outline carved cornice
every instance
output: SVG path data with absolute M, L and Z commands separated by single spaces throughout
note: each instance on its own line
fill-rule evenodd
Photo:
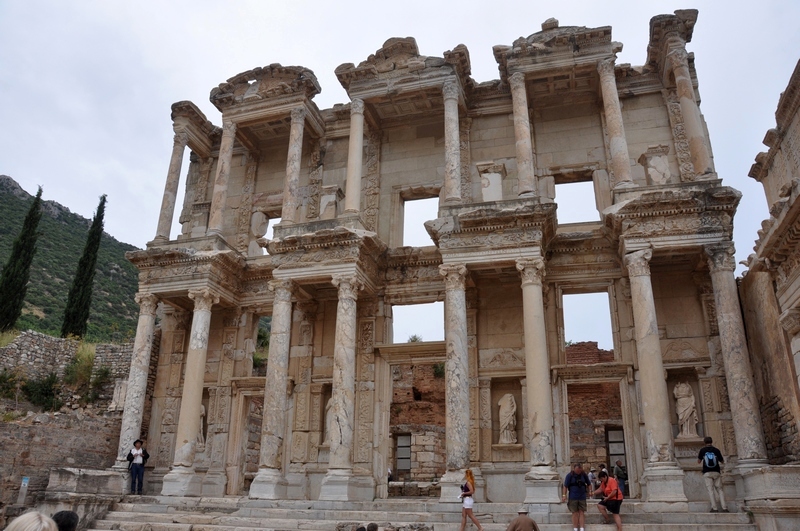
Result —
M 466 266 L 462 264 L 450 264 L 446 265 L 439 265 L 439 273 L 444 277 L 446 290 L 459 290 L 463 291 L 465 288 L 465 283 L 467 272 Z
M 698 11 L 694 8 L 684 10 L 677 10 L 672 14 L 664 14 L 653 17 L 650 21 L 650 36 L 647 55 L 646 66 L 654 69 L 659 72 L 663 72 L 666 66 L 667 54 L 677 46 L 682 47 L 686 43 L 691 42 L 693 29 L 697 19 Z
M 709 268 L 712 273 L 719 271 L 728 271 L 732 272 L 736 269 L 735 252 L 735 248 L 733 242 L 728 241 L 705 246 L 704 250 L 708 258 L 708 262 Z
M 155 316 L 158 303 L 158 297 L 149 293 L 137 293 L 134 298 L 135 302 L 140 306 L 140 315 Z
M 220 299 L 217 295 L 207 288 L 202 288 L 204 289 L 189 290 L 188 297 L 194 301 L 194 311 L 210 311 L 214 304 L 218 304 Z
M 284 67 L 278 63 L 269 66 L 256 68 L 236 75 L 212 90 L 210 96 L 210 100 L 220 111 L 238 105 L 260 100 L 280 99 L 290 96 L 300 96 L 311 99 L 322 90 L 312 70 L 299 66 L 290 66 Z
M 644 249 L 627 254 L 623 260 L 625 266 L 628 271 L 630 277 L 641 276 L 650 276 L 649 262 L 652 257 L 652 249 Z
M 789 308 L 780 315 L 780 320 L 781 326 L 785 329 L 787 333 L 793 336 L 800 334 L 800 309 L 796 308 Z

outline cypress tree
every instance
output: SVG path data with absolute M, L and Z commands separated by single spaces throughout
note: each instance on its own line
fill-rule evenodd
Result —
M 0 275 L 0 333 L 13 328 L 21 314 L 30 274 L 30 267 L 35 254 L 38 235 L 37 228 L 42 215 L 41 206 L 42 189 L 40 186 L 27 214 L 21 231 L 14 242 L 11 254 Z
M 100 201 L 87 237 L 87 241 L 82 255 L 80 259 L 75 277 L 69 292 L 62 325 L 61 337 L 75 336 L 82 339 L 86 334 L 90 309 L 96 262 L 103 231 L 103 222 L 106 199 L 105 194 L 100 197 Z

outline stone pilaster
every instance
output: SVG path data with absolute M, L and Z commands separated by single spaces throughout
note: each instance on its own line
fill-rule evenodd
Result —
M 360 211 L 361 195 L 361 185 L 363 162 L 364 128 L 364 101 L 357 98 L 351 101 L 351 113 L 348 157 L 346 175 L 345 206 L 345 213 L 356 214 Z
M 189 290 L 188 296 L 194 301 L 194 307 L 189 346 L 186 358 L 184 381 L 178 424 L 176 433 L 175 452 L 172 469 L 163 479 L 162 496 L 200 496 L 202 487 L 200 479 L 195 473 L 194 461 L 199 430 L 208 341 L 212 306 L 220 301 L 209 289 Z
M 291 110 L 291 124 L 286 169 L 286 176 L 284 185 L 281 224 L 291 224 L 297 222 L 297 211 L 299 207 L 299 186 L 303 139 L 306 110 L 302 107 L 298 107 Z
M 624 264 L 629 273 L 640 381 L 643 414 L 645 425 L 646 448 L 645 454 L 647 459 L 643 481 L 647 487 L 647 501 L 658 502 L 686 502 L 683 486 L 683 472 L 679 467 L 675 456 L 669 411 L 669 399 L 658 331 L 658 326 L 650 273 L 649 262 L 652 257 L 652 249 L 646 249 L 627 254 L 624 258 Z
M 681 43 L 681 46 L 668 53 L 667 59 L 675 79 L 677 94 L 680 104 L 692 161 L 696 175 L 699 176 L 712 172 L 711 158 L 699 108 L 696 100 L 688 63 L 688 54 Z
M 445 203 L 461 203 L 461 177 L 460 144 L 459 111 L 458 107 L 459 97 L 459 91 L 457 83 L 453 81 L 448 81 L 443 85 L 444 108 L 445 154 L 444 192 L 443 199 Z
M 174 137 L 173 147 L 158 222 L 156 235 L 154 239 L 154 243 L 164 243 L 170 240 L 170 230 L 174 216 L 174 212 L 179 184 L 182 161 L 185 149 L 188 143 L 188 134 L 184 131 L 180 129 L 176 129 Z
M 725 371 L 740 468 L 753 468 L 766 464 L 766 448 L 760 415 L 759 404 L 752 375 L 752 371 L 734 273 L 735 268 L 734 247 L 732 242 L 723 242 L 705 246 L 714 293 L 722 354 Z
M 800 374 L 800 308 L 791 308 L 784 311 L 780 316 L 780 321 L 781 325 L 786 331 L 790 340 L 790 347 L 796 371 L 796 374 Z
M 155 295 L 146 293 L 137 293 L 135 300 L 140 307 L 140 312 L 131 361 L 121 425 L 117 458 L 114 467 L 123 470 L 127 469 L 126 455 L 133 446 L 133 442 L 140 437 L 143 414 L 146 395 L 146 391 L 155 326 L 156 311 L 158 300 Z
M 627 141 L 624 128 L 615 75 L 615 59 L 612 57 L 598 62 L 598 70 L 606 120 L 606 128 L 608 133 L 611 162 L 615 178 L 614 188 L 633 187 Z
M 338 298 L 334 350 L 331 407 L 330 452 L 328 472 L 321 485 L 320 500 L 340 500 L 345 501 L 356 498 L 352 482 L 352 457 L 355 420 L 355 393 L 357 306 L 357 298 L 361 283 L 355 275 L 338 275 L 333 277 L 332 282 L 338 289 Z
M 533 151 L 533 144 L 531 138 L 531 130 L 524 74 L 517 72 L 509 78 L 512 96 L 514 129 L 516 144 L 516 150 L 518 185 L 518 196 L 523 197 L 538 196 L 538 190 Z
M 237 125 L 233 122 L 223 120 L 223 129 L 219 152 L 208 224 L 207 235 L 221 235 L 223 226 L 223 216 L 226 206 L 228 185 L 231 167 L 233 149 Z
M 470 417 L 467 318 L 465 288 L 467 269 L 463 264 L 440 265 L 439 270 L 445 281 L 445 330 L 446 352 L 445 380 L 446 417 L 445 421 L 446 437 L 446 471 L 441 481 L 441 502 L 449 502 L 458 501 L 459 483 L 463 478 L 464 471 L 469 465 L 469 421 Z
M 282 472 L 282 456 L 284 449 L 284 435 L 286 431 L 287 390 L 291 330 L 293 282 L 289 280 L 274 280 L 269 283 L 269 289 L 275 293 L 273 305 L 272 321 L 265 388 L 261 438 L 259 470 L 251 485 L 249 497 L 264 499 L 282 499 L 286 497 L 287 482 Z

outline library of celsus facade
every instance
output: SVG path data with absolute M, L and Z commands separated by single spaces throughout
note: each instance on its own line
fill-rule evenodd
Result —
M 560 481 L 574 456 L 572 420 L 583 413 L 570 391 L 599 386 L 616 396 L 615 425 L 597 426 L 628 467 L 630 496 L 684 511 L 692 501 L 708 501 L 697 457 L 704 436 L 712 436 L 733 473 L 726 475 L 730 500 L 743 500 L 744 483 L 770 464 L 734 272 L 733 219 L 741 195 L 718 176 L 700 104 L 693 54 L 687 50 L 698 12 L 689 9 L 652 18 L 646 65 L 618 64 L 611 28 L 562 27 L 552 18 L 535 34 L 493 48 L 500 79 L 480 83 L 471 77 L 469 51 L 461 44 L 438 56 L 422 56 L 414 38 L 391 38 L 371 56 L 338 66 L 335 73 L 351 101 L 322 110 L 313 101 L 321 88 L 311 69 L 273 64 L 238 74 L 211 90 L 211 101 L 221 114 L 210 121 L 192 102 L 173 104 L 174 142 L 156 235 L 146 250 L 128 254 L 140 272 L 140 317 L 120 439 L 120 465 L 132 441 L 145 433 L 152 458 L 146 476 L 151 491 L 177 496 L 240 495 L 265 499 L 368 500 L 388 497 L 388 469 L 397 469 L 399 439 L 391 425 L 393 384 L 399 366 L 444 364 L 444 418 L 439 431 L 422 436 L 444 456 L 438 475 L 441 501 L 455 502 L 466 467 L 476 472 L 478 501 L 558 503 Z M 587 293 L 607 294 L 614 352 L 589 363 L 567 359 L 562 298 Z M 393 336 L 393 307 L 444 301 L 444 342 L 410 343 Z M 404 247 L 404 204 L 438 197 L 438 215 L 422 222 L 434 243 L 427 247 Z M 571 204 L 559 202 L 559 190 L 577 183 L 592 183 L 597 222 L 559 223 Z M 253 359 L 260 318 L 272 318 L 266 376 L 254 376 Z M 409 447 L 415 464 L 427 450 L 420 442 Z M 689 396 L 692 401 L 689 420 L 678 421 Z M 265 239 L 269 219 L 278 219 L 272 239 Z M 175 216 L 182 222 L 180 235 L 169 232 Z M 179 187 L 186 189 L 183 205 L 176 205 Z

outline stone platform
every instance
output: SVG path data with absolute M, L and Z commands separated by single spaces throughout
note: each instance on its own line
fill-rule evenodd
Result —
M 360 502 L 305 501 L 287 500 L 252 500 L 240 497 L 212 498 L 191 498 L 127 496 L 90 527 L 95 530 L 152 531 L 241 531 L 245 529 L 264 529 L 274 531 L 317 530 L 354 530 L 359 525 L 375 522 L 383 529 L 409 530 L 458 531 L 460 524 L 460 504 L 444 504 L 425 498 L 409 498 Z M 636 501 L 623 503 L 623 524 L 627 531 L 724 531 L 757 531 L 757 527 L 745 512 L 713 514 L 708 511 L 708 504 L 691 504 L 695 512 L 672 513 L 668 512 L 651 512 L 653 507 Z M 516 514 L 519 504 L 497 503 L 475 503 L 474 512 L 487 531 L 502 531 Z M 538 523 L 542 531 L 570 531 L 570 516 L 564 504 L 530 504 L 531 515 Z M 590 506 L 586 530 L 614 529 L 605 525 L 594 507 Z M 476 529 L 470 523 L 467 529 Z

